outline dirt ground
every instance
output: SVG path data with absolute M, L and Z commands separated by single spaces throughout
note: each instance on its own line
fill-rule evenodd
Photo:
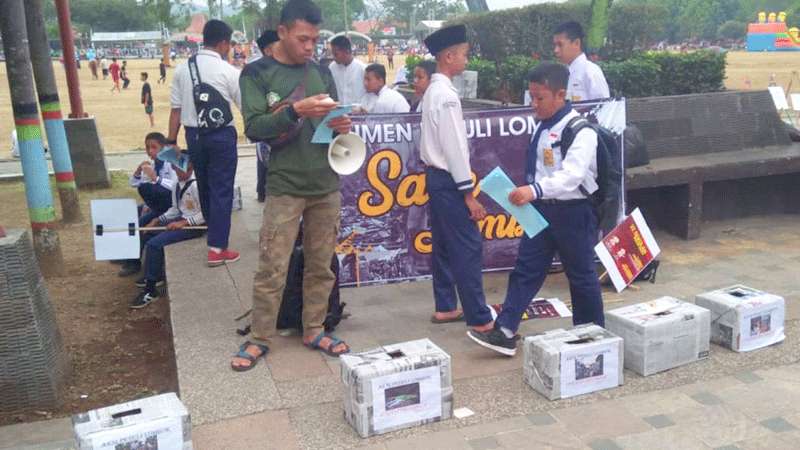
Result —
M 94 261 L 89 216 L 89 200 L 96 198 L 134 197 L 137 193 L 127 186 L 127 178 L 115 173 L 112 188 L 92 191 L 82 189 L 80 197 L 84 219 L 82 223 L 62 226 L 58 229 L 65 266 L 63 275 L 46 279 L 50 300 L 55 308 L 64 346 L 72 365 L 72 374 L 66 385 L 64 403 L 61 408 L 14 414 L 0 414 L 0 425 L 59 417 L 158 393 L 177 390 L 177 378 L 169 317 L 169 301 L 165 296 L 143 310 L 129 310 L 127 304 L 139 292 L 134 285 L 135 277 L 121 278 L 116 275 L 120 266 Z M 7 228 L 29 228 L 24 191 L 22 182 L 0 183 L 1 222 Z M 58 209 L 57 193 L 54 197 Z
M 119 93 L 110 91 L 112 84 L 111 77 L 104 81 L 98 68 L 98 80 L 93 80 L 87 62 L 82 60 L 79 72 L 80 86 L 84 109 L 89 114 L 95 117 L 102 144 L 106 152 L 112 153 L 126 152 L 143 148 L 144 135 L 152 131 L 159 131 L 166 134 L 167 130 L 170 106 L 170 88 L 175 67 L 184 60 L 179 59 L 167 72 L 166 84 L 157 84 L 159 59 L 130 59 L 128 63 L 128 75 L 131 80 L 129 88 Z M 10 158 L 10 134 L 13 128 L 13 119 L 5 64 L 0 62 L 0 159 Z M 151 128 L 140 99 L 142 83 L 140 77 L 140 72 L 147 72 L 154 100 L 154 111 L 155 127 Z M 71 112 L 64 70 L 60 62 L 54 61 L 54 70 L 56 75 L 62 110 L 65 118 Z M 240 143 L 246 143 L 246 138 L 242 135 L 243 125 L 241 114 L 234 112 L 236 127 L 240 134 Z M 394 67 L 400 67 L 405 58 L 400 54 Z M 388 70 L 387 78 L 394 80 L 394 70 Z M 185 148 L 182 132 L 178 143 Z

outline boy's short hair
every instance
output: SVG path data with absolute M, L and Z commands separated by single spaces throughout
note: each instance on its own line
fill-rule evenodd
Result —
M 568 89 L 569 69 L 564 65 L 556 63 L 542 63 L 531 70 L 528 75 L 528 79 L 530 83 L 535 83 L 547 86 L 554 93 L 562 89 Z
M 353 52 L 352 51 L 352 44 L 349 38 L 345 36 L 338 36 L 330 42 L 331 46 L 337 49 L 343 50 L 349 53 Z
M 386 71 L 385 67 L 381 64 L 377 63 L 374 63 L 369 65 L 365 68 L 365 72 L 370 72 L 385 82 L 386 78 Z
M 151 132 L 147 134 L 145 138 L 145 142 L 150 141 L 148 140 L 153 140 L 157 142 L 162 145 L 162 146 L 167 144 L 167 140 L 166 138 L 162 133 L 158 132 Z
M 289 0 L 281 10 L 280 19 L 280 24 L 286 26 L 291 26 L 295 21 L 300 20 L 306 21 L 312 25 L 319 25 L 322 21 L 322 14 L 320 8 L 310 0 Z
M 140 76 L 144 77 L 145 80 L 148 79 L 148 73 L 146 72 L 141 72 Z
M 206 23 L 203 29 L 203 45 L 206 47 L 216 47 L 220 42 L 230 41 L 233 31 L 231 27 L 223 21 L 215 19 L 211 19 Z
M 553 35 L 564 34 L 571 42 L 579 38 L 582 42 L 585 38 L 583 27 L 578 22 L 574 21 L 569 21 L 559 25 L 553 33 Z
M 415 66 L 420 68 L 426 72 L 429 78 L 435 73 L 436 73 L 436 62 L 432 60 L 424 60 L 419 63 Z
M 114 56 L 112 59 L 113 62 L 116 62 L 117 60 L 116 56 L 115 58 Z

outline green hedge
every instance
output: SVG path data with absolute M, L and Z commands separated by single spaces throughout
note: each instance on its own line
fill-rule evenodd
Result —
M 641 54 L 624 61 L 600 62 L 601 66 L 611 89 L 612 95 L 630 97 L 674 95 L 719 91 L 724 89 L 725 54 L 709 51 L 700 51 L 684 54 L 664 52 L 650 52 Z
M 509 94 L 509 101 L 517 103 L 522 103 L 524 91 L 528 89 L 528 73 L 540 62 L 527 56 L 517 55 L 508 58 L 499 65 L 499 77 L 502 84 Z
M 501 62 L 514 55 L 530 55 L 534 52 L 547 59 L 553 58 L 552 32 L 561 23 L 572 20 L 578 21 L 588 31 L 591 15 L 589 2 L 569 2 L 560 4 L 546 3 L 492 12 L 462 16 L 447 23 L 462 23 L 467 26 L 473 51 L 483 59 Z M 603 55 L 625 56 L 633 50 L 661 40 L 667 17 L 667 11 L 663 6 L 651 4 L 630 4 L 624 3 L 619 5 L 615 3 L 610 10 L 607 46 L 599 51 Z
M 467 65 L 466 69 L 478 72 L 478 90 L 477 94 L 479 98 L 490 99 L 495 98 L 496 96 L 500 81 L 498 75 L 496 64 L 492 61 L 479 58 L 471 58 Z

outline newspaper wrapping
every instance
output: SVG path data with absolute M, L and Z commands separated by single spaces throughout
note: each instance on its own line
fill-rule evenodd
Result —
M 785 302 L 784 298 L 741 285 L 736 285 L 729 287 L 701 294 L 696 297 L 696 304 L 711 310 L 711 340 L 719 345 L 738 352 L 750 351 L 781 342 L 785 339 L 784 329 L 785 307 Z
M 535 390 L 550 400 L 566 398 L 623 385 L 623 339 L 597 325 L 581 325 L 569 330 L 559 329 L 549 331 L 545 333 L 526 337 L 523 342 L 524 354 L 523 376 L 526 382 Z
M 174 393 L 168 393 L 97 409 L 74 415 L 72 419 L 75 437 L 79 450 L 114 450 L 138 448 L 156 448 L 162 450 L 191 450 L 191 418 L 186 408 Z
M 400 429 L 448 419 L 453 415 L 453 394 L 450 356 L 427 338 L 382 347 L 360 353 L 341 356 L 341 374 L 344 387 L 344 410 L 345 418 L 362 438 Z
M 646 376 L 696 361 L 708 357 L 710 342 L 710 312 L 705 308 L 670 297 L 662 297 L 652 301 L 636 304 L 612 310 L 606 313 L 606 328 L 624 339 L 625 367 L 641 375 Z

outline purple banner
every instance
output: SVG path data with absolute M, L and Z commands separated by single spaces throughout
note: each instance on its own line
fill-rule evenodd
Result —
M 341 262 L 340 281 L 342 286 L 393 282 L 426 278 L 431 274 L 431 243 L 424 166 L 419 157 L 420 114 L 354 116 L 354 130 L 367 144 L 366 162 L 356 174 L 342 178 L 341 190 L 343 199 L 340 240 L 337 250 Z M 527 107 L 464 112 L 470 150 L 473 176 L 478 181 L 499 165 L 518 186 L 524 184 L 525 153 L 535 125 L 531 109 Z M 485 194 L 479 193 L 478 200 L 486 207 L 488 216 L 477 224 L 484 238 L 483 253 L 483 271 L 509 270 L 515 262 L 518 240 L 523 232 L 517 222 Z M 625 105 L 624 101 L 581 102 L 575 108 L 615 132 L 621 133 L 625 125 Z

